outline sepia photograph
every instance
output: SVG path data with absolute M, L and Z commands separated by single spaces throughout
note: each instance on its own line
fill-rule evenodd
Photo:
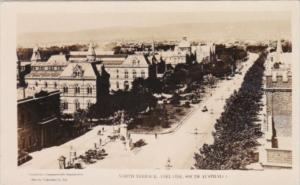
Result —
M 213 171 L 211 172 L 243 171 L 260 173 L 269 172 L 284 172 L 293 174 L 298 168 L 298 147 L 299 127 L 295 125 L 295 88 L 296 79 L 295 74 L 298 52 L 295 45 L 294 21 L 299 19 L 299 10 L 296 18 L 292 3 L 282 6 L 259 7 L 253 1 L 246 12 L 247 5 L 240 2 L 241 9 L 236 6 L 229 8 L 229 2 L 223 9 L 214 4 L 205 9 L 196 2 L 99 2 L 93 8 L 91 3 L 76 4 L 63 11 L 66 7 L 59 3 L 49 3 L 48 11 L 46 3 L 32 3 L 32 7 L 15 12 L 15 47 L 12 59 L 14 81 L 10 80 L 15 88 L 16 96 L 13 105 L 17 112 L 12 115 L 16 121 L 11 137 L 17 142 L 9 144 L 17 159 L 9 164 L 22 172 L 34 170 L 58 170 L 57 173 L 63 172 L 82 173 L 91 170 L 149 170 L 170 172 L 174 170 L 187 170 L 191 172 Z M 39 181 L 31 177 L 32 182 Z

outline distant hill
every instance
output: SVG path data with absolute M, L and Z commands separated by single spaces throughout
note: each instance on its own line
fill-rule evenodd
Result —
M 277 39 L 279 35 L 284 38 L 290 39 L 291 35 L 291 24 L 286 21 L 248 21 L 246 22 L 224 23 L 186 23 L 147 27 L 113 27 L 71 32 L 49 32 L 27 33 L 18 35 L 18 45 L 23 46 L 33 46 L 36 44 L 42 45 L 47 44 L 47 45 L 62 44 L 85 43 L 92 41 L 100 43 L 105 41 L 128 40 L 177 40 L 186 35 L 191 40 L 203 40 L 250 39 L 258 40 L 267 39 Z

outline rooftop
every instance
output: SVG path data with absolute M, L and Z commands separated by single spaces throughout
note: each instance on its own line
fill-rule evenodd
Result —
M 61 54 L 57 55 L 53 55 L 49 58 L 47 62 L 32 62 L 32 66 L 64 66 L 68 65 L 68 62 L 65 55 Z
M 30 73 L 26 75 L 26 78 L 33 78 L 37 77 L 44 78 L 52 78 L 59 77 L 62 72 L 63 71 L 31 71 Z
M 81 78 L 96 78 L 96 72 L 95 72 L 91 63 L 81 62 L 77 62 L 79 63 L 70 63 L 61 74 L 59 77 L 68 78 L 74 78 L 75 73 L 73 72 L 79 72 L 81 74 Z
M 37 97 L 35 96 L 36 94 L 41 92 L 43 90 L 40 88 L 36 88 L 32 87 L 34 88 L 17 88 L 17 97 L 18 103 L 23 103 L 21 102 L 29 101 L 35 99 L 41 98 L 42 97 Z M 60 93 L 57 89 L 56 91 L 52 91 L 48 92 L 44 91 L 47 93 L 47 96 L 59 94 Z

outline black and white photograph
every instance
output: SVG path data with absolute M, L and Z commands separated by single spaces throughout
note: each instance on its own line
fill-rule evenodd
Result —
M 252 2 L 247 10 L 247 4 L 239 3 L 241 7 L 225 5 L 223 10 L 216 3 L 180 2 L 112 2 L 74 4 L 78 7 L 53 3 L 32 5 L 37 11 L 30 11 L 25 8 L 15 13 L 15 47 L 12 61 L 4 61 L 15 66 L 12 72 L 15 80 L 8 80 L 15 87 L 16 97 L 12 105 L 16 108 L 15 114 L 11 114 L 16 122 L 12 136 L 16 142 L 9 146 L 14 148 L 16 160 L 9 164 L 18 170 L 51 170 L 79 173 L 91 170 L 149 170 L 170 172 L 174 170 L 186 170 L 197 173 L 204 171 L 220 172 L 235 171 L 262 173 L 270 171 L 292 173 L 298 169 L 298 129 L 295 108 L 295 87 L 299 57 L 295 44 L 295 20 L 299 20 L 299 11 L 295 13 L 292 3 L 281 6 L 259 6 Z M 200 7 L 203 3 L 207 8 Z

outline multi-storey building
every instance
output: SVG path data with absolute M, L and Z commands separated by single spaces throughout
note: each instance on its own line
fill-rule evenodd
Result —
M 45 92 L 35 93 L 37 92 L 29 89 L 18 88 L 17 114 L 18 120 L 18 149 L 21 151 L 29 152 L 41 149 L 45 147 L 53 145 L 57 140 L 60 135 L 59 131 L 60 123 L 60 92 L 58 91 Z
M 130 55 L 125 59 L 122 61 L 118 62 L 114 62 L 107 60 L 103 60 L 102 62 L 104 66 L 106 71 L 110 74 L 110 89 L 115 91 L 120 89 L 125 90 L 129 90 L 132 86 L 132 82 L 137 78 L 141 78 L 145 79 L 148 78 L 149 74 L 149 67 L 150 63 L 149 62 L 145 56 L 141 54 L 133 54 L 135 55 Z
M 292 83 L 291 60 L 291 53 L 283 53 L 280 40 L 279 42 L 278 40 L 276 52 L 269 53 L 265 66 L 266 67 L 265 76 L 265 105 L 266 103 L 265 112 L 266 118 L 262 127 L 262 131 L 265 133 L 264 136 L 263 148 L 260 153 L 260 161 L 265 168 L 292 168 Z
M 97 78 L 101 78 L 97 69 L 96 65 L 98 65 L 94 49 L 90 44 L 88 52 L 86 52 L 86 56 L 84 59 L 80 58 L 81 59 L 74 58 L 68 61 L 67 62 L 66 56 L 62 54 L 56 55 L 51 56 L 47 61 L 40 61 L 40 55 L 37 48 L 33 52 L 31 68 L 32 70 L 30 74 L 26 75 L 26 80 L 29 89 L 42 89 L 46 91 L 59 90 L 62 92 L 61 97 L 61 107 L 64 113 L 73 113 L 79 109 L 86 109 L 92 104 L 96 103 L 97 99 Z
M 30 90 L 43 90 L 47 91 L 60 90 L 61 94 L 61 107 L 64 113 L 73 113 L 79 109 L 86 109 L 91 105 L 96 103 L 99 99 L 100 93 L 105 92 L 100 90 L 109 87 L 109 85 L 105 85 L 105 79 L 110 84 L 110 90 L 125 90 L 130 89 L 135 78 L 148 78 L 149 74 L 149 63 L 145 56 L 136 54 L 132 55 L 96 55 L 93 45 L 91 43 L 87 52 L 72 52 L 68 61 L 66 56 L 62 54 L 57 55 L 53 55 L 46 61 L 41 61 L 40 54 L 38 48 L 35 48 L 31 59 L 31 72 L 24 78 Z

